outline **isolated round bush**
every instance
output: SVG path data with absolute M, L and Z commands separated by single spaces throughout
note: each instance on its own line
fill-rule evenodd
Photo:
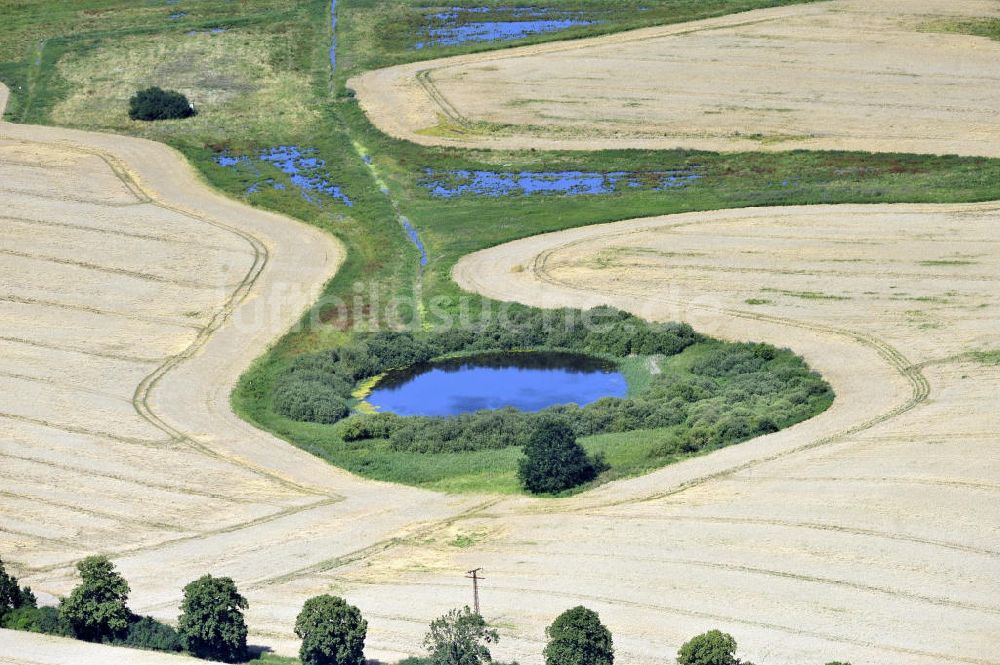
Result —
M 232 578 L 206 575 L 185 586 L 178 631 L 187 650 L 196 657 L 226 662 L 240 662 L 246 659 L 246 641 L 248 632 L 243 613 L 248 607 L 248 602 L 238 591 Z
M 544 651 L 546 665 L 612 665 L 614 660 L 613 642 L 611 633 L 601 622 L 597 613 L 582 606 L 577 606 L 562 613 L 545 631 L 549 641 Z
M 534 493 L 556 493 L 592 480 L 596 477 L 597 469 L 584 450 L 577 442 L 573 429 L 564 419 L 556 417 L 542 417 L 524 445 L 524 454 L 519 467 L 519 477 L 526 489 Z
M 367 623 L 363 618 L 358 608 L 348 604 L 344 599 L 328 595 L 322 595 L 307 600 L 296 620 L 295 632 L 302 640 L 300 651 L 300 659 L 304 665 L 364 665 L 365 661 L 363 651 L 367 628 Z
M 738 665 L 739 661 L 735 657 L 737 645 L 735 639 L 730 635 L 717 630 L 712 630 L 694 637 L 680 648 L 677 658 L 679 665 Z
M 154 86 L 137 92 L 129 101 L 129 117 L 134 120 L 150 121 L 170 119 L 181 119 L 195 115 L 196 111 L 184 94 L 176 91 L 165 90 Z

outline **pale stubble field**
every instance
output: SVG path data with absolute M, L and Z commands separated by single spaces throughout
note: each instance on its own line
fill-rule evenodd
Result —
M 758 663 L 996 663 L 1000 588 L 1000 455 L 996 404 L 1000 367 L 975 353 L 1000 348 L 998 205 L 831 206 L 720 211 L 625 222 L 527 239 L 469 256 L 454 271 L 459 284 L 486 295 L 544 306 L 611 303 L 655 319 L 685 319 L 707 334 L 790 346 L 827 377 L 839 397 L 829 412 L 791 429 L 565 500 L 456 498 L 355 479 L 239 421 L 228 409 L 228 390 L 241 370 L 296 318 L 338 263 L 337 245 L 303 225 L 233 204 L 197 186 L 183 162 L 156 144 L 61 130 L 0 125 L 4 199 L 17 208 L 0 260 L 5 284 L 2 379 L 6 385 L 0 525 L 4 560 L 43 593 L 66 593 L 72 585 L 71 561 L 95 551 L 110 552 L 134 586 L 134 609 L 173 618 L 181 585 L 205 572 L 232 575 L 251 600 L 251 640 L 293 653 L 292 620 L 305 598 L 328 590 L 347 595 L 370 619 L 369 656 L 395 657 L 416 651 L 429 619 L 470 599 L 462 570 L 484 565 L 483 613 L 502 630 L 496 657 L 538 663 L 546 626 L 561 609 L 582 603 L 598 611 L 613 631 L 621 662 L 663 662 L 691 635 L 715 626 L 735 634 L 746 657 Z M 1000 156 L 995 123 L 976 125 L 960 110 L 922 147 L 906 138 L 930 135 L 902 114 L 884 147 Z M 65 662 L 68 648 L 82 663 L 89 646 L 18 635 L 10 662 Z M 837 23 L 836 2 L 798 8 L 786 26 Z M 990 95 L 945 57 L 949 94 Z M 634 145 L 634 139 L 597 126 L 587 145 Z M 857 147 L 848 127 L 812 147 Z M 955 14 L 986 12 L 994 3 L 950 3 Z M 731 81 L 701 76 L 717 98 L 726 98 Z M 858 31 L 887 52 L 882 31 Z M 193 358 L 175 364 L 170 357 L 189 348 Z M 996 59 L 976 64 L 1000 77 Z M 230 315 L 216 331 L 210 322 L 220 311 Z M 559 90 L 570 96 L 580 82 L 569 80 Z M 122 663 L 161 657 L 129 654 Z M 746 147 L 733 136 L 722 147 Z

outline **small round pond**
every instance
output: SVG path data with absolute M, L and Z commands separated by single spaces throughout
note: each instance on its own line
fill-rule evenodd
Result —
M 486 354 L 421 364 L 390 372 L 378 384 L 366 400 L 380 411 L 392 412 L 404 416 L 448 416 L 480 410 L 513 407 L 523 411 L 537 411 L 558 404 L 574 403 L 582 406 L 604 397 L 625 397 L 628 389 L 626 380 L 613 363 L 588 356 L 570 353 L 526 352 Z

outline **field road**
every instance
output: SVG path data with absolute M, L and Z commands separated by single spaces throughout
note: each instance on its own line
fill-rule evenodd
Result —
M 1000 105 L 1000 41 L 943 31 L 952 23 L 974 17 L 1000 17 L 1000 3 L 992 0 L 835 0 L 735 14 L 696 22 L 656 27 L 594 38 L 538 45 L 415 63 L 368 72 L 348 82 L 373 123 L 387 133 L 423 144 L 522 149 L 682 148 L 716 150 L 834 149 L 982 155 L 1000 149 L 1000 127 L 994 112 Z
M 459 262 L 453 276 L 465 288 L 491 297 L 547 307 L 612 304 L 653 319 L 690 321 L 699 330 L 728 339 L 762 340 L 795 349 L 832 382 L 839 396 L 832 410 L 796 427 L 626 482 L 611 484 L 566 503 L 492 512 L 465 525 L 484 540 L 482 550 L 461 560 L 492 572 L 491 603 L 529 607 L 507 617 L 518 624 L 530 613 L 538 623 L 560 607 L 580 600 L 607 617 L 628 662 L 671 651 L 689 635 L 717 625 L 737 636 L 746 658 L 758 663 L 1000 663 L 1000 416 L 995 408 L 1000 366 L 976 360 L 975 352 L 1000 349 L 1000 202 L 969 205 L 826 206 L 719 211 L 622 222 L 529 238 L 473 254 Z M 834 2 L 754 12 L 705 22 L 404 66 L 366 74 L 352 83 L 371 119 L 384 131 L 423 143 L 512 148 L 681 147 L 724 150 L 814 148 L 957 153 L 1000 157 L 1000 124 L 993 118 L 1000 74 L 1000 44 L 980 38 L 923 31 L 947 17 L 997 16 L 1000 2 Z M 411 594 L 455 582 L 412 574 Z M 477 133 L 476 122 L 512 125 L 488 136 Z M 454 132 L 417 133 L 443 119 Z M 387 590 L 371 579 L 373 598 Z
M 133 586 L 132 607 L 174 620 L 182 585 L 206 572 L 236 577 L 255 606 L 255 625 L 289 637 L 300 595 L 275 618 L 261 598 L 272 580 L 291 581 L 324 573 L 359 555 L 478 503 L 358 479 L 247 425 L 230 412 L 228 396 L 239 374 L 313 302 L 342 259 L 342 247 L 327 234 L 299 222 L 241 205 L 209 190 L 175 151 L 157 143 L 124 137 L 0 123 L 0 312 L 0 557 L 47 599 L 74 586 L 73 562 L 96 551 L 111 555 Z
M 653 319 L 686 320 L 707 334 L 790 346 L 826 376 L 839 395 L 831 410 L 796 427 L 566 500 L 458 498 L 358 480 L 243 424 L 229 412 L 226 394 L 239 372 L 294 320 L 335 266 L 339 248 L 301 224 L 238 205 L 204 189 L 178 157 L 162 146 L 127 138 L 0 124 L 0 196 L 6 229 L 34 223 L 35 232 L 4 232 L 0 258 L 6 313 L 0 320 L 0 380 L 4 381 L 0 555 L 35 587 L 54 595 L 72 587 L 71 561 L 93 551 L 109 551 L 133 584 L 135 609 L 175 617 L 180 585 L 205 571 L 232 575 L 251 600 L 252 641 L 292 653 L 291 624 L 304 598 L 324 591 L 344 594 L 370 620 L 369 656 L 386 658 L 416 652 L 429 619 L 470 599 L 462 570 L 484 566 L 483 613 L 502 632 L 495 658 L 539 664 L 545 626 L 562 610 L 581 603 L 598 611 L 614 634 L 619 663 L 667 663 L 683 640 L 715 626 L 736 635 L 743 657 L 760 665 L 805 665 L 843 659 L 858 665 L 997 664 L 1000 629 L 1000 367 L 972 354 L 1000 348 L 1000 203 L 957 205 L 818 206 L 718 211 L 623 222 L 530 238 L 470 255 L 454 271 L 460 285 L 490 296 L 544 306 L 612 303 Z M 1000 156 L 994 118 L 971 138 L 965 105 L 938 108 L 939 130 L 923 150 Z M 817 33 L 851 15 L 857 26 L 865 26 L 861 2 L 836 1 L 798 8 L 770 27 Z M 0 663 L 64 663 L 71 643 L 0 633 Z M 981 60 L 940 60 L 941 95 L 989 100 Z M 587 82 L 557 62 L 575 43 L 531 48 L 567 97 Z M 878 3 L 890 9 L 972 15 L 1000 10 L 996 1 Z M 899 116 L 883 145 L 921 151 L 917 109 Z M 159 663 L 164 658 L 77 645 L 81 662 Z M 859 33 L 889 59 L 899 35 L 880 26 Z M 587 145 L 634 145 L 634 139 L 596 125 Z M 705 71 L 706 95 L 729 101 L 733 81 Z M 842 134 L 834 123 L 820 147 L 856 146 L 846 118 Z M 957 39 L 995 55 L 996 43 L 959 36 L 908 32 L 932 40 Z M 409 104 L 388 87 L 381 102 L 359 88 L 363 104 Z M 809 77 L 789 76 L 788 81 L 811 95 Z M 670 58 L 669 38 L 650 57 Z M 210 323 L 217 312 L 229 312 L 217 330 Z M 742 150 L 741 137 L 719 146 Z M 913 63 L 935 63 L 930 50 Z M 650 96 L 665 87 L 650 78 Z M 853 109 L 829 96 L 831 108 Z
M 727 210 L 628 221 L 530 238 L 473 254 L 460 261 L 454 275 L 462 286 L 491 297 L 547 307 L 610 304 L 659 320 L 685 320 L 711 335 L 733 340 L 761 340 L 796 350 L 834 385 L 838 399 L 829 411 L 796 427 L 632 480 L 599 488 L 553 514 L 474 520 L 478 528 L 499 530 L 490 557 L 476 557 L 496 578 L 527 577 L 540 602 L 558 603 L 585 589 L 592 607 L 621 621 L 630 647 L 661 641 L 670 644 L 719 623 L 735 634 L 754 663 L 820 663 L 835 657 L 855 663 L 996 663 L 1000 618 L 1000 419 L 996 406 L 1000 365 L 978 362 L 969 352 L 1000 348 L 1000 203 L 955 206 L 821 206 Z M 568 580 L 543 575 L 555 559 L 575 574 Z

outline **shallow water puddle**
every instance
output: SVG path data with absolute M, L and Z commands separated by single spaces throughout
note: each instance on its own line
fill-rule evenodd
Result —
M 414 45 L 417 50 L 430 46 L 448 46 L 471 42 L 503 41 L 520 39 L 536 34 L 558 31 L 573 27 L 590 25 L 599 22 L 580 18 L 578 12 L 561 12 L 551 9 L 531 7 L 453 7 L 448 10 L 427 15 L 428 24 L 420 31 L 423 38 Z M 479 20 L 492 16 L 497 16 L 498 20 Z
M 237 156 L 222 154 L 216 155 L 215 160 L 219 166 L 245 172 L 255 176 L 256 180 L 246 190 L 247 195 L 258 192 L 265 186 L 277 190 L 285 190 L 289 185 L 300 191 L 304 199 L 322 206 L 321 200 L 317 195 L 324 195 L 351 207 L 353 203 L 347 195 L 337 186 L 330 182 L 331 174 L 325 169 L 326 161 L 316 156 L 316 149 L 293 146 L 277 146 L 262 151 L 254 158 L 245 155 Z M 285 183 L 273 178 L 265 176 L 258 166 L 260 162 L 273 166 L 289 177 L 289 183 Z
M 329 58 L 332 70 L 336 71 L 336 58 L 337 36 L 336 32 L 337 28 L 337 17 L 336 10 L 337 0 L 331 0 L 331 20 L 332 36 L 331 45 L 329 51 Z
M 508 196 L 527 196 L 537 194 L 559 194 L 569 196 L 608 194 L 625 189 L 639 189 L 651 191 L 661 191 L 682 188 L 704 176 L 692 170 L 675 170 L 636 172 L 619 171 L 606 173 L 577 171 L 521 172 L 499 172 L 480 170 L 435 171 L 431 169 L 424 169 L 425 177 L 420 184 L 434 196 L 441 198 L 451 198 L 464 195 L 477 195 L 497 198 Z
M 399 220 L 411 242 L 416 246 L 420 253 L 420 265 L 425 267 L 428 263 L 428 255 L 424 245 L 415 228 L 412 224 L 409 219 L 404 216 L 400 215 Z

